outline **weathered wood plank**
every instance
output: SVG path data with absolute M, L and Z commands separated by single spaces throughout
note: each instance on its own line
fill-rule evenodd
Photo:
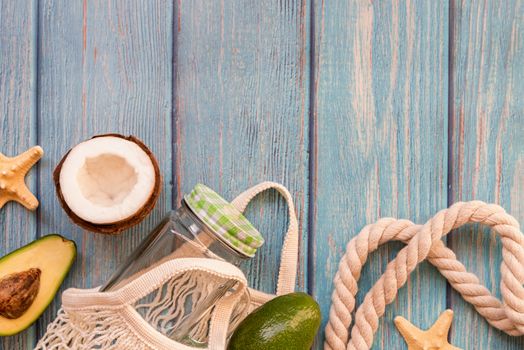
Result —
M 172 1 L 125 1 L 108 1 L 42 1 L 40 15 L 41 31 L 40 72 L 40 138 L 47 155 L 41 173 L 42 210 L 39 221 L 41 235 L 51 232 L 59 232 L 77 241 L 79 253 L 78 259 L 63 287 L 92 287 L 103 283 L 117 266 L 171 207 L 171 102 L 172 64 Z M 52 181 L 52 170 L 63 155 L 72 146 L 96 133 L 116 132 L 135 135 L 143 140 L 157 156 L 164 178 L 163 192 L 152 215 L 137 227 L 116 237 L 109 237 L 84 231 L 72 224 L 58 204 Z M 58 297 L 39 323 L 41 333 L 45 331 L 45 326 L 54 318 L 59 302 Z
M 176 6 L 176 79 L 175 83 L 176 153 L 176 197 L 177 201 L 198 182 L 205 183 L 229 199 L 252 185 L 265 180 L 281 182 L 289 188 L 295 199 L 302 229 L 307 227 L 308 121 L 308 58 L 307 54 L 309 9 L 306 1 L 294 1 L 278 2 L 266 0 L 256 2 L 246 1 L 216 2 L 179 2 Z M 277 276 L 279 254 L 287 221 L 285 204 L 272 193 L 261 197 L 250 208 L 247 215 L 266 237 L 266 243 L 248 269 L 248 275 L 253 287 L 274 292 Z M 307 240 L 304 232 L 301 245 L 298 289 L 305 289 Z
M 447 148 L 448 48 L 448 6 L 446 2 L 430 1 L 421 2 L 375 1 L 317 1 L 315 7 L 315 97 L 314 116 L 316 153 L 311 197 L 315 202 L 312 225 L 314 270 L 310 272 L 314 294 L 321 303 L 325 323 L 327 319 L 334 276 L 346 244 L 366 224 L 387 216 L 406 218 L 423 223 L 439 209 L 446 207 Z M 393 304 L 387 307 L 374 342 L 373 349 L 397 349 L 406 346 L 392 323 L 395 315 L 402 315 L 423 327 L 429 327 L 446 305 L 446 282 L 434 268 L 425 263 L 413 273 Z M 381 275 L 387 262 L 395 256 L 401 244 L 390 244 L 373 254 L 362 274 L 358 303 Z
M 35 44 L 36 30 L 36 1 L 0 1 L 0 152 L 8 156 L 14 156 L 26 150 L 37 143 L 36 126 L 36 89 L 34 73 L 36 68 L 36 48 Z M 5 205 L 0 211 L 0 257 L 34 240 L 36 236 L 36 213 L 27 210 L 19 204 L 13 202 Z M 32 349 L 34 340 L 34 326 L 18 335 L 9 337 L 0 337 L 0 349 Z M 36 167 L 29 174 L 26 181 L 32 191 L 36 192 L 37 172 Z
M 524 63 L 524 1 L 517 0 L 500 2 L 478 1 L 453 1 L 452 54 L 452 113 L 450 121 L 452 126 L 451 147 L 451 201 L 479 199 L 500 204 L 522 223 L 524 218 L 524 212 L 522 187 L 524 183 L 524 147 L 522 143 L 524 114 L 524 83 L 522 78 Z M 500 295 L 500 274 L 501 250 L 500 239 L 486 230 L 480 230 L 476 227 L 469 227 L 453 233 L 451 246 L 472 272 L 476 273 L 491 291 Z M 451 305 L 457 316 L 453 326 L 452 339 L 457 346 L 466 349 L 524 349 L 524 337 L 512 338 L 489 326 L 457 293 L 453 292 L 450 297 Z

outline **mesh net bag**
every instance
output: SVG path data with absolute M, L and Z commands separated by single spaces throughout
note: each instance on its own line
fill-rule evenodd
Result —
M 276 296 L 293 292 L 295 288 L 298 257 L 298 223 L 291 195 L 284 186 L 273 182 L 264 182 L 244 192 L 230 203 L 243 212 L 254 197 L 265 190 L 274 189 L 282 196 L 288 205 L 289 223 L 282 250 L 276 294 L 270 294 L 249 288 L 244 274 L 237 268 L 229 263 L 217 260 L 193 258 L 179 258 L 161 262 L 147 270 L 137 278 L 130 281 L 116 291 L 102 293 L 96 289 L 67 289 L 62 296 L 62 307 L 59 311 L 57 317 L 48 327 L 46 333 L 36 346 L 36 350 L 82 349 L 137 349 L 180 350 L 203 349 L 203 347 L 191 347 L 176 342 L 169 338 L 169 334 L 182 326 L 186 317 L 192 310 L 187 305 L 196 305 L 219 285 L 231 279 L 237 282 L 234 288 L 200 319 L 198 324 L 190 330 L 191 338 L 207 344 L 207 350 L 225 350 L 228 336 L 248 313 Z
M 192 338 L 208 344 L 208 349 L 224 349 L 228 334 L 246 314 L 249 300 L 247 293 L 247 282 L 241 271 L 229 263 L 207 259 L 185 258 L 170 260 L 147 272 L 114 292 L 98 292 L 98 288 L 94 289 L 69 289 L 64 292 L 62 298 L 62 307 L 53 323 L 49 325 L 46 333 L 36 346 L 37 350 L 69 349 L 195 349 L 174 341 L 167 336 L 180 326 L 187 315 L 191 313 L 191 305 L 196 305 L 210 294 L 217 286 L 222 285 L 227 281 L 236 281 L 235 287 L 201 318 L 197 326 L 191 330 Z

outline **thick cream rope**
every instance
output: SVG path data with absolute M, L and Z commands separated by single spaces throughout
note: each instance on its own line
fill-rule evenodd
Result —
M 404 285 L 410 273 L 425 259 L 437 267 L 442 274 L 459 293 L 493 326 L 513 336 L 524 335 L 524 236 L 520 230 L 519 223 L 499 206 L 478 201 L 457 203 L 439 212 L 424 225 L 416 225 L 409 221 L 386 218 L 363 228 L 361 232 L 348 243 L 345 254 L 340 261 L 339 268 L 334 280 L 334 288 L 331 307 L 326 332 L 325 350 L 335 350 L 352 349 L 362 350 L 371 348 L 374 334 L 378 327 L 378 320 L 384 313 L 385 307 L 395 299 L 398 289 Z M 469 222 L 480 223 L 492 227 L 501 237 L 502 244 L 501 285 L 502 302 L 497 299 L 482 285 L 474 274 L 467 272 L 463 264 L 458 261 L 454 253 L 440 240 L 452 230 Z M 351 314 L 355 307 L 355 296 L 358 290 L 358 279 L 369 254 L 385 243 L 392 240 L 403 241 L 407 244 L 388 265 L 385 272 L 366 295 L 362 305 L 356 311 L 354 324 L 349 338 L 349 328 L 352 322 Z

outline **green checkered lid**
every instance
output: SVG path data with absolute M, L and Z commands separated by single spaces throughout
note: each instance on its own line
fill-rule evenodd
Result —
M 264 244 L 264 239 L 254 226 L 245 217 L 240 211 L 214 191 L 208 187 L 202 184 L 197 184 L 190 194 L 184 196 L 185 201 L 189 207 L 200 219 L 229 245 L 236 250 L 252 258 L 255 254 L 257 249 Z

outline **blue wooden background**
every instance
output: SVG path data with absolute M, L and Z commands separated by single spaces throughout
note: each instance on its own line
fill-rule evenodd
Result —
M 458 200 L 480 199 L 501 204 L 521 222 L 524 218 L 523 194 L 524 176 L 524 2 L 520 0 L 406 1 L 384 0 L 233 0 L 212 1 L 0 0 L 0 152 L 11 156 L 39 143 L 47 153 L 27 179 L 42 204 L 34 214 L 13 203 L 0 210 L 0 256 L 52 231 L 76 240 L 80 255 L 62 288 L 100 285 L 163 215 L 197 182 L 204 182 L 229 198 L 264 179 L 282 182 L 290 189 L 296 201 L 302 232 L 298 289 L 313 293 L 327 317 L 333 277 L 347 241 L 367 223 L 384 216 L 404 217 L 422 223 L 439 210 Z M 58 204 L 51 178 L 53 168 L 69 147 L 97 133 L 130 133 L 144 140 L 158 157 L 165 180 L 162 196 L 152 215 L 137 227 L 117 237 L 98 236 L 72 225 Z M 433 267 L 422 263 L 381 320 L 373 349 L 399 349 L 405 347 L 391 320 L 400 314 L 427 328 L 447 306 L 456 312 L 450 340 L 463 349 L 523 349 L 524 338 L 511 338 L 490 327 L 447 284 Z M 248 270 L 253 286 L 269 291 L 275 289 L 277 265 L 286 218 L 283 202 L 273 192 L 257 199 L 248 214 L 268 240 Z M 447 243 L 493 292 L 499 294 L 500 241 L 494 236 L 471 227 L 449 235 Z M 16 336 L 0 338 L 1 349 L 31 349 L 54 317 L 59 304 L 59 297 L 33 327 Z M 373 255 L 362 276 L 360 300 L 401 245 L 392 243 Z M 321 349 L 321 333 L 315 349 Z

